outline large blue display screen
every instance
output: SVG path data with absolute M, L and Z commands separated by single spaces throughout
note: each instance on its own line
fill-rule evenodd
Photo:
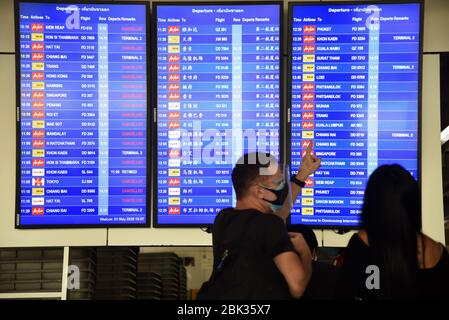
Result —
M 302 154 L 310 143 L 313 147 L 314 153 L 322 159 L 322 167 L 309 179 L 292 213 L 292 222 L 326 227 L 337 226 L 355 227 L 359 225 L 365 185 L 371 172 L 380 165 L 395 163 L 402 165 L 416 177 L 418 176 L 418 133 L 420 85 L 420 43 L 421 7 L 419 3 L 397 4 L 322 4 L 295 4 L 290 7 L 291 55 L 291 168 L 298 168 Z
M 17 211 L 16 223 L 17 227 L 147 224 L 147 219 L 147 55 L 147 27 L 148 13 L 144 4 L 108 4 L 32 3 L 20 2 L 17 7 L 18 41 L 18 159 Z
M 231 171 L 238 158 L 246 151 L 265 151 L 279 157 L 280 100 L 281 92 L 280 83 L 281 47 L 280 17 L 282 8 L 280 4 L 251 4 L 246 5 L 226 4 L 205 5 L 178 3 L 174 5 L 157 4 L 153 11 L 157 36 L 156 46 L 157 95 L 157 170 L 155 190 L 157 194 L 156 219 L 158 225 L 203 225 L 212 224 L 217 213 L 222 209 L 235 204 L 231 178 Z

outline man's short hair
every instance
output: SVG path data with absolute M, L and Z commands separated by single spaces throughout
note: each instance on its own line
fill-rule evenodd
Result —
M 258 152 L 254 152 L 252 153 L 244 154 L 237 162 L 232 172 L 232 180 L 237 199 L 242 199 L 246 194 L 248 190 L 252 183 L 253 183 L 262 176 L 267 175 L 267 168 L 272 164 L 277 164 L 277 159 L 268 153 Z

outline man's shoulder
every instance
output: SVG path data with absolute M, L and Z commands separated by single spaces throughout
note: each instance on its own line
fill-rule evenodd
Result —
M 250 209 L 240 210 L 233 208 L 225 208 L 218 213 L 215 219 L 214 224 L 215 225 L 221 224 L 231 219 L 236 222 L 239 221 L 245 221 L 250 219 L 252 224 L 261 224 L 270 226 L 279 224 L 280 225 L 284 225 L 284 222 L 281 217 L 271 213 L 263 213 L 255 209 Z

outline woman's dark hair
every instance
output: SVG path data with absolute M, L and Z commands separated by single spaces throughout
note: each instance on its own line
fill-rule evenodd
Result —
M 380 274 L 380 289 L 377 293 L 379 298 L 389 299 L 394 298 L 414 298 L 417 294 L 417 273 L 418 269 L 417 248 L 417 236 L 421 231 L 421 201 L 418 183 L 409 172 L 399 165 L 383 165 L 376 169 L 371 175 L 366 187 L 362 212 L 362 226 L 367 232 L 370 249 L 374 263 L 379 266 Z

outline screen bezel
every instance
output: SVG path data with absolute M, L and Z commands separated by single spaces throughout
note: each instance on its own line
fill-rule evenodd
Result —
M 94 0 L 87 3 L 81 0 L 69 1 L 45 0 L 14 0 L 14 7 L 15 44 L 16 82 L 16 179 L 15 216 L 15 229 L 66 229 L 97 228 L 101 229 L 108 228 L 147 228 L 151 226 L 150 212 L 151 204 L 150 192 L 151 186 L 151 169 L 150 171 L 151 163 L 150 149 L 148 148 L 151 135 L 152 115 L 149 111 L 148 105 L 150 102 L 151 95 L 149 82 L 151 81 L 150 50 L 148 49 L 151 37 L 150 28 L 151 22 L 150 7 L 148 2 L 140 1 L 102 1 Z M 146 210 L 145 214 L 146 218 L 146 222 L 137 224 L 66 224 L 40 224 L 24 225 L 19 223 L 21 214 L 20 215 L 21 182 L 20 184 L 21 172 L 21 104 L 20 49 L 20 24 L 19 5 L 22 3 L 53 4 L 104 5 L 141 5 L 145 7 L 146 27 L 146 80 L 147 84 L 146 88 L 147 92 L 146 98 L 147 102 L 146 133 L 146 151 L 147 155 L 146 162 Z
M 158 177 L 157 136 L 158 135 L 157 108 L 158 101 L 157 96 L 157 8 L 168 6 L 193 6 L 197 5 L 202 6 L 232 6 L 239 5 L 256 7 L 262 5 L 279 5 L 279 62 L 280 66 L 279 75 L 279 97 L 279 119 L 280 123 L 279 130 L 279 162 L 283 163 L 285 150 L 283 142 L 285 139 L 284 129 L 285 111 L 286 113 L 284 91 L 285 86 L 283 74 L 285 69 L 284 56 L 284 24 L 283 20 L 284 12 L 284 5 L 282 1 L 253 1 L 249 2 L 237 1 L 221 1 L 217 2 L 193 1 L 188 2 L 153 2 L 152 7 L 152 30 L 156 30 L 152 38 L 151 45 L 153 73 L 152 76 L 152 89 L 153 94 L 152 98 L 153 110 L 153 152 L 154 161 L 153 170 L 153 186 L 152 190 L 153 210 L 153 227 L 158 228 L 210 228 L 213 224 L 202 223 L 192 224 L 185 224 L 181 223 L 177 224 L 158 223 L 158 205 L 157 198 L 158 183 L 157 185 Z
M 419 4 L 419 27 L 418 76 L 418 113 L 417 166 L 417 180 L 419 185 L 420 195 L 422 190 L 421 181 L 422 164 L 421 160 L 422 126 L 422 78 L 423 56 L 423 31 L 424 9 L 424 0 L 399 0 L 391 2 L 384 0 L 380 1 L 346 1 L 312 2 L 291 2 L 288 4 L 287 51 L 288 60 L 287 65 L 287 94 L 286 98 L 287 104 L 287 121 L 286 125 L 287 129 L 286 140 L 286 155 L 287 163 L 291 164 L 291 131 L 292 123 L 291 119 L 292 71 L 292 42 L 288 40 L 292 39 L 293 15 L 293 7 L 327 6 L 344 5 L 355 5 L 364 6 L 377 4 L 384 5 Z M 325 230 L 329 229 L 348 230 L 358 230 L 362 228 L 360 224 L 356 226 L 339 225 L 303 224 L 313 229 L 321 229 Z M 291 224 L 291 215 L 288 219 L 288 224 Z

